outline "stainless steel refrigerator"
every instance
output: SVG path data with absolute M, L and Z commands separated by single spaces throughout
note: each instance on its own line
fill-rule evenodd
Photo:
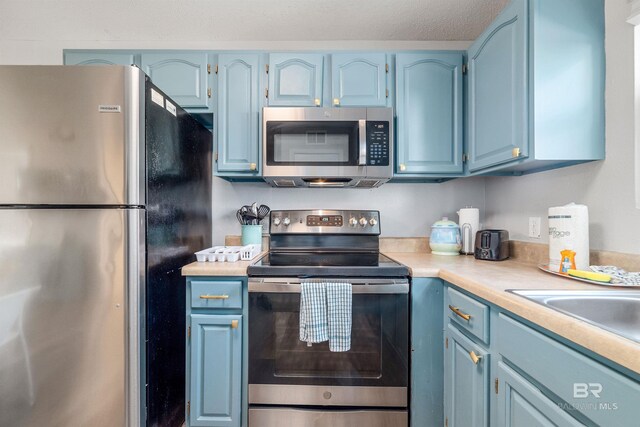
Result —
M 185 349 L 185 291 L 179 268 L 192 260 L 193 252 L 211 245 L 211 133 L 167 97 L 137 67 L 1 66 L 0 71 L 0 426 L 179 426 L 184 419 Z

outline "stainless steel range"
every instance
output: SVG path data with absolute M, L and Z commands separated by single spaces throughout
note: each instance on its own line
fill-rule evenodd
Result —
M 368 427 L 408 426 L 407 408 L 409 367 L 408 302 L 408 269 L 379 253 L 380 217 L 377 211 L 306 210 L 302 211 L 272 211 L 270 220 L 271 246 L 267 256 L 248 269 L 249 281 L 249 421 L 250 427 L 364 425 Z M 331 352 L 326 342 L 309 346 L 299 339 L 300 300 L 301 284 L 306 281 L 338 281 L 352 283 L 352 317 L 351 350 L 344 352 Z

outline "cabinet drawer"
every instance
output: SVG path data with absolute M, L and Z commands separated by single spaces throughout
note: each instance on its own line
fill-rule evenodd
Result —
M 193 280 L 191 283 L 191 307 L 196 308 L 242 308 L 242 281 L 199 281 Z
M 449 318 L 453 320 L 458 325 L 465 329 L 485 343 L 489 343 L 489 308 L 488 306 L 449 287 L 447 290 L 447 296 L 445 310 Z
M 575 409 L 599 425 L 634 425 L 640 417 L 640 384 L 558 342 L 500 313 L 497 330 L 497 339 L 500 353 L 505 360 L 519 368 L 534 380 L 564 401 L 561 404 L 564 409 Z

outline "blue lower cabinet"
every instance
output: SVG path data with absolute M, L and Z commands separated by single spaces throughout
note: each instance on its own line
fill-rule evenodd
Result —
M 567 411 L 587 425 L 628 426 L 637 425 L 640 418 L 640 383 L 561 343 L 506 315 L 501 313 L 498 320 L 496 334 L 499 342 L 498 351 L 503 360 L 507 360 L 511 366 L 526 374 L 531 383 L 536 383 L 552 397 L 557 406 Z
M 445 365 L 444 394 L 445 424 L 449 427 L 483 427 L 488 426 L 488 406 L 490 397 L 489 384 L 489 372 L 490 362 L 488 352 L 465 336 L 450 323 L 445 332 Z
M 444 378 L 442 374 L 443 358 L 442 346 L 443 340 L 443 285 L 441 280 L 430 278 L 414 278 L 411 287 L 411 396 L 410 411 L 412 427 L 443 426 L 443 382 Z
M 575 427 L 583 425 L 558 406 L 559 405 L 548 398 L 537 388 L 502 361 L 498 361 L 499 390 L 498 397 L 498 425 L 503 427 L 538 426 L 564 426 Z
M 191 314 L 191 323 L 190 398 L 189 405 L 189 426 L 230 427 L 241 427 L 242 397 L 242 315 L 227 315 Z

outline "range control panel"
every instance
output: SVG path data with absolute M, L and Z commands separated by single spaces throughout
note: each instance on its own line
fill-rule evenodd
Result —
M 306 222 L 307 226 L 312 227 L 343 227 L 343 217 L 340 215 L 308 215 L 306 218 Z
M 339 234 L 380 235 L 380 215 L 378 211 L 353 210 L 283 210 L 270 212 L 270 234 Z
M 389 122 L 387 121 L 367 121 L 366 126 L 367 150 L 367 165 L 378 166 L 388 166 L 390 157 L 389 152 L 390 135 Z

